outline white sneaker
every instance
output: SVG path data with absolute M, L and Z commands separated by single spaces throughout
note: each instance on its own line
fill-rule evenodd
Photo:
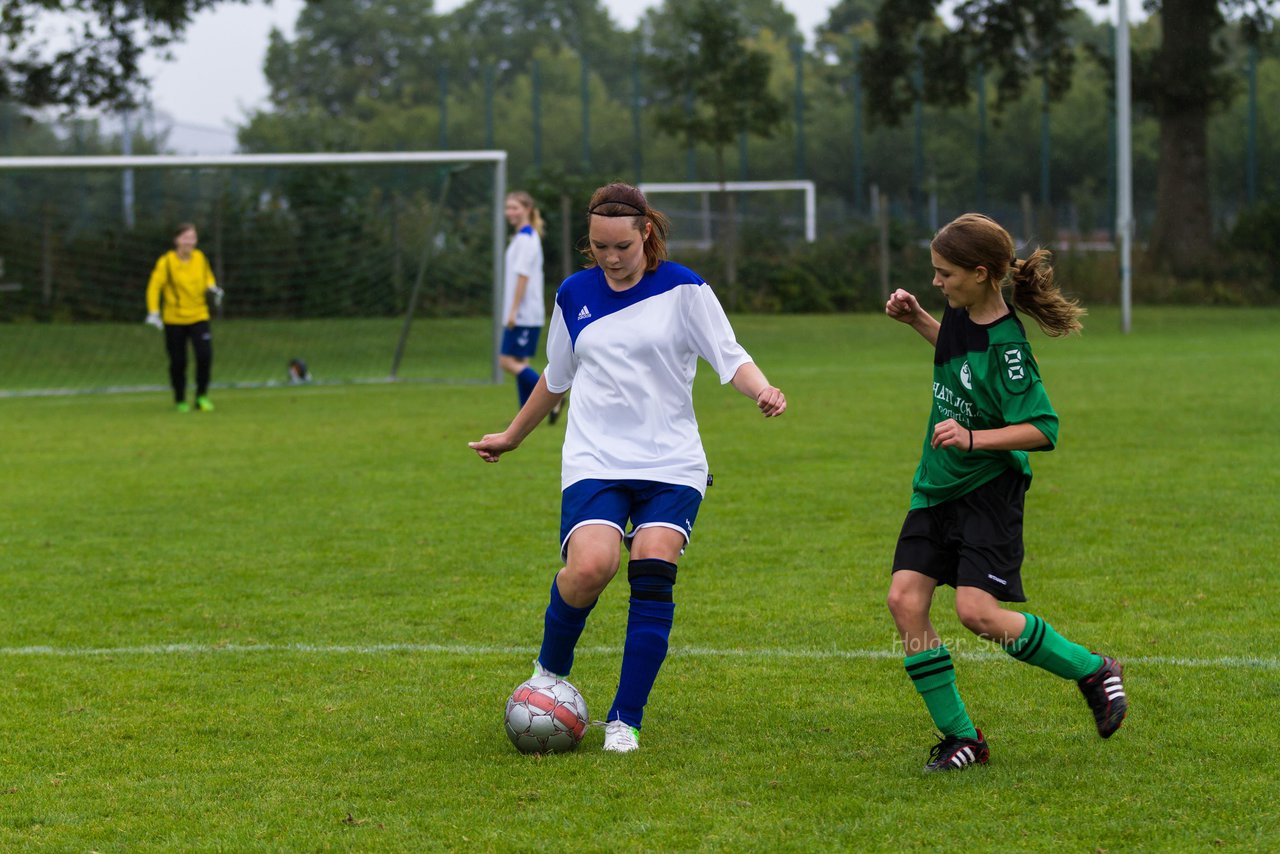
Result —
M 535 659 L 533 672 L 530 678 L 544 677 L 548 677 L 556 679 L 563 679 L 560 675 L 552 672 L 541 665 L 539 661 Z
M 639 746 L 638 739 L 639 731 L 619 720 L 614 720 L 607 723 L 603 749 L 606 751 L 623 753 L 637 750 Z

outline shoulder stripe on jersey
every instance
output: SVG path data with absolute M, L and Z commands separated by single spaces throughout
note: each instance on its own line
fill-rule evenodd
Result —
M 948 306 L 944 310 L 943 317 L 936 344 L 934 363 L 939 366 L 969 353 L 984 352 L 991 346 L 992 331 L 1003 324 L 1011 322 L 1016 326 L 1025 341 L 1025 331 L 1012 306 L 1009 307 L 1009 313 L 989 324 L 977 324 L 970 319 L 967 311 L 962 308 L 952 308 Z
M 690 285 L 702 286 L 706 284 L 696 273 L 678 264 L 663 262 L 657 270 L 646 274 L 636 285 L 623 292 L 613 291 L 606 282 L 603 271 L 597 266 L 576 273 L 564 280 L 557 292 L 556 301 L 574 345 L 580 332 L 593 322 L 643 301 L 669 292 L 678 287 Z

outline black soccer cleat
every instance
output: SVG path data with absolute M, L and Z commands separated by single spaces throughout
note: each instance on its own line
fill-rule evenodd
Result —
M 548 415 L 548 425 L 555 425 L 561 414 L 563 408 L 565 404 L 564 400 L 563 400 L 551 409 Z
M 1122 724 L 1127 714 L 1128 706 L 1122 679 L 1123 669 L 1121 664 L 1113 658 L 1103 655 L 1103 664 L 1097 671 L 1077 682 L 1094 716 L 1099 735 L 1103 738 L 1109 738 Z
M 962 770 L 972 764 L 987 764 L 989 757 L 989 749 L 980 729 L 977 729 L 977 739 L 963 738 L 951 735 L 940 738 L 939 742 L 930 749 L 930 761 L 924 768 L 925 772 Z

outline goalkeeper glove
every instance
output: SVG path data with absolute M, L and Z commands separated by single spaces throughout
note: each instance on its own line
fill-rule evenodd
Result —
M 223 302 L 224 291 L 219 287 L 213 286 L 206 289 L 205 294 L 207 304 L 211 305 L 215 308 L 219 308 Z
M 148 314 L 144 322 L 145 324 L 153 326 L 158 329 L 163 329 L 164 325 L 161 319 L 160 313 L 153 312 Z

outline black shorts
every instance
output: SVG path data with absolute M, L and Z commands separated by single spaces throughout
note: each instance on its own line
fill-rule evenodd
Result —
M 1020 573 L 1024 552 L 1022 533 L 1024 501 L 1030 480 L 1020 472 L 1011 469 L 972 492 L 932 507 L 909 510 L 903 525 L 893 560 L 893 571 L 904 569 L 921 573 L 952 587 L 976 587 L 992 594 L 998 601 L 1025 602 Z

